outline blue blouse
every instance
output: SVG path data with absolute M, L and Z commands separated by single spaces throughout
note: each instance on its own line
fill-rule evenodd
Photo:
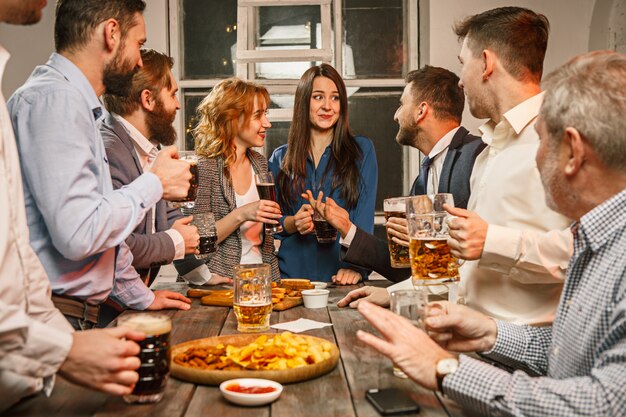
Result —
M 339 235 L 334 244 L 318 244 L 314 233 L 303 235 L 297 232 L 290 235 L 285 232 L 275 236 L 282 241 L 278 254 L 279 265 L 281 276 L 293 278 L 307 278 L 313 281 L 330 281 L 340 268 L 346 268 L 359 271 L 365 279 L 368 271 L 347 263 L 339 261 L 340 248 Z M 373 233 L 374 223 L 374 214 L 378 171 L 375 150 L 371 140 L 358 135 L 355 139 L 362 152 L 362 159 L 357 162 L 360 174 L 359 183 L 359 198 L 356 206 L 348 210 L 350 219 L 354 224 L 369 233 Z M 332 175 L 332 169 L 324 176 L 325 171 L 331 157 L 331 146 L 329 145 L 325 150 L 316 169 L 312 159 L 307 157 L 305 188 L 313 191 L 316 198 L 318 187 L 313 186 L 323 180 L 320 188 L 325 197 L 329 196 L 340 206 L 346 208 L 346 203 L 342 197 L 340 189 L 331 189 Z M 269 160 L 269 167 L 276 179 L 278 175 L 282 162 L 287 150 L 287 145 L 283 145 L 275 150 Z M 302 205 L 309 203 L 299 195 L 293 208 L 281 207 L 283 213 L 282 224 L 286 216 L 293 216 Z

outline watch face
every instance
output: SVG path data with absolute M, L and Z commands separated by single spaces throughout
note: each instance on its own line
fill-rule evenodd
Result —
M 446 358 L 438 361 L 436 367 L 436 371 L 438 374 L 445 375 L 452 373 L 458 368 L 459 364 L 458 359 L 454 358 Z

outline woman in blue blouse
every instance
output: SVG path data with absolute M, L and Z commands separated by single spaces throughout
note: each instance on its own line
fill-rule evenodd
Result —
M 320 191 L 349 212 L 351 221 L 363 230 L 373 233 L 374 211 L 377 183 L 377 165 L 375 152 L 372 142 L 363 136 L 355 136 L 351 133 L 348 122 L 348 100 L 344 82 L 335 69 L 327 63 L 309 68 L 300 79 L 296 92 L 293 117 L 287 144 L 276 149 L 269 160 L 269 167 L 276 179 L 277 197 L 283 213 L 282 221 L 284 232 L 277 236 L 282 241 L 278 254 L 281 275 L 285 277 L 302 277 L 317 281 L 332 281 L 342 284 L 353 284 L 364 278 L 369 271 L 339 261 L 340 244 L 339 238 L 332 244 L 319 244 L 313 232 L 312 208 L 302 194 L 310 189 L 316 197 Z

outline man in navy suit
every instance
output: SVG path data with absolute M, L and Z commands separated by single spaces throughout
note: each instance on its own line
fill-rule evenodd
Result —
M 120 188 L 131 182 L 145 171 L 149 169 L 161 145 L 166 146 L 173 145 L 176 140 L 176 133 L 172 125 L 180 105 L 177 96 L 178 87 L 172 73 L 173 58 L 152 50 L 141 50 L 143 66 L 133 77 L 131 93 L 126 96 L 105 94 L 104 101 L 109 113 L 101 127 L 101 132 L 104 140 L 114 188 Z M 196 227 L 191 224 L 192 217 L 183 217 L 180 210 L 168 207 L 165 200 L 160 200 L 139 224 L 126 241 L 133 255 L 133 264 L 149 286 L 158 274 L 160 266 L 196 253 L 199 236 Z M 191 283 L 201 285 L 207 283 L 215 284 L 230 281 L 212 276 L 203 262 L 199 260 L 196 273 L 183 276 Z
M 407 84 L 400 99 L 400 105 L 393 119 L 400 125 L 396 140 L 399 144 L 416 148 L 426 156 L 422 162 L 420 172 L 410 190 L 410 195 L 417 195 L 439 193 L 452 193 L 457 207 L 466 208 L 470 193 L 470 178 L 475 159 L 485 146 L 483 142 L 460 125 L 464 106 L 464 92 L 459 86 L 459 78 L 454 73 L 442 68 L 427 66 L 408 73 L 406 79 Z M 342 260 L 372 269 L 392 281 L 404 280 L 411 274 L 409 269 L 397 269 L 391 267 L 387 242 L 376 237 L 360 229 L 351 223 L 347 214 L 330 199 L 327 199 L 328 221 L 341 232 Z M 388 231 L 397 239 L 406 241 L 406 219 L 390 218 L 387 223 Z

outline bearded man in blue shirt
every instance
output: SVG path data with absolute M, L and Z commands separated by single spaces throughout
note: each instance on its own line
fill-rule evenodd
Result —
M 180 294 L 166 291 L 150 291 L 132 266 L 132 256 L 124 241 L 154 204 L 162 198 L 175 199 L 186 195 L 191 175 L 187 163 L 176 160 L 177 152 L 174 147 L 162 151 L 156 159 L 152 170 L 120 190 L 113 190 L 108 163 L 99 127 L 104 118 L 104 111 L 98 97 L 105 93 L 126 95 L 134 72 L 141 65 L 140 48 L 146 40 L 143 12 L 146 3 L 141 0 L 61 0 L 57 3 L 55 26 L 55 51 L 45 65 L 38 66 L 27 81 L 9 100 L 8 105 L 19 151 L 24 181 L 24 193 L 31 245 L 40 259 L 51 281 L 54 303 L 76 329 L 86 329 L 96 326 L 101 304 L 110 296 L 124 307 L 138 310 L 170 308 L 188 309 L 190 301 Z

